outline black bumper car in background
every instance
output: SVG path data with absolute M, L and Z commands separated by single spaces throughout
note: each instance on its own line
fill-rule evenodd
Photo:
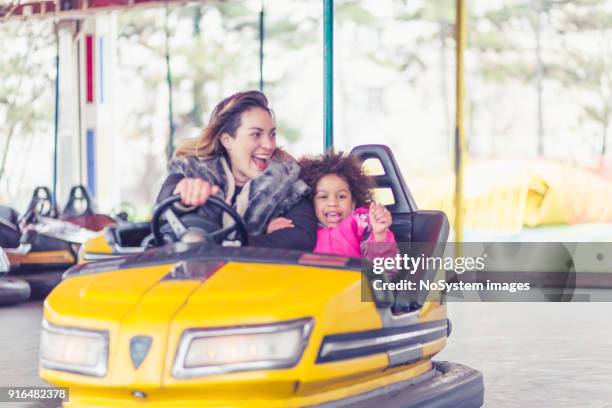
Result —
M 83 186 L 76 186 L 71 189 L 68 201 L 63 211 L 58 210 L 50 190 L 46 187 L 37 187 L 24 214 L 20 216 L 16 210 L 5 206 L 0 207 L 0 244 L 7 259 L 9 277 L 22 279 L 29 283 L 30 289 L 29 297 L 36 299 L 43 299 L 58 284 L 64 271 L 76 263 L 79 246 L 93 236 L 95 232 L 116 222 L 112 217 L 94 213 L 93 204 L 87 191 Z

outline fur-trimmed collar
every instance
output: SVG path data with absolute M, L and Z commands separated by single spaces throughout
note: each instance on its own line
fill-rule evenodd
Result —
M 284 213 L 295 205 L 303 197 L 309 192 L 310 188 L 299 177 L 300 169 L 296 160 L 284 151 L 277 149 L 272 158 L 267 168 L 260 174 L 246 183 L 236 198 L 233 207 L 243 218 L 247 226 L 248 232 L 253 235 L 260 235 L 265 233 L 267 225 L 271 219 Z M 189 177 L 201 178 L 219 186 L 221 190 L 217 195 L 230 205 L 236 189 L 235 181 L 225 157 L 219 157 L 204 161 L 194 156 L 173 159 L 168 166 L 170 173 L 177 173 Z M 220 211 L 210 206 L 203 206 L 200 212 L 210 220 L 217 222 L 225 227 L 231 225 L 231 218 L 227 214 L 221 219 Z

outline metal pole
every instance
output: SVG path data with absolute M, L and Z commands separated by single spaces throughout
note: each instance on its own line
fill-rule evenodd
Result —
M 259 72 L 260 76 L 259 81 L 259 89 L 262 93 L 264 89 L 263 69 L 264 61 L 264 37 L 265 33 L 264 20 L 264 4 L 263 0 L 261 2 L 261 8 L 259 16 Z
M 59 78 L 60 74 L 59 55 L 59 38 L 56 30 L 56 67 L 55 90 L 55 100 L 54 123 L 54 145 L 53 168 L 53 194 L 52 198 L 54 208 L 57 204 L 56 202 L 57 190 L 58 162 L 58 141 L 59 109 Z M 56 28 L 57 31 L 57 25 Z
M 168 111 L 169 129 L 169 133 L 168 160 L 171 160 L 173 155 L 174 149 L 174 136 L 175 128 L 173 120 L 173 103 L 172 82 L 172 78 L 170 62 L 169 47 L 169 40 L 168 15 L 169 11 L 166 5 L 165 33 L 166 39 L 166 46 L 165 55 L 167 71 L 167 75 L 166 77 L 168 88 L 169 96 Z
M 465 0 L 457 0 L 456 5 L 456 116 L 455 139 L 455 188 L 454 207 L 455 211 L 454 226 L 457 242 L 463 242 L 464 217 L 463 210 L 463 190 L 465 134 L 464 127 L 464 98 L 465 94 L 464 83 L 464 52 L 466 45 L 466 35 L 467 31 L 466 22 L 466 4 Z
M 536 79 L 537 101 L 537 119 L 538 123 L 537 144 L 537 155 L 541 157 L 545 155 L 544 144 L 544 132 L 543 109 L 543 103 L 542 99 L 543 89 L 543 64 L 541 52 L 541 32 L 542 28 L 541 23 L 542 23 L 541 18 L 542 3 L 541 0 L 537 2 L 537 14 L 535 22 L 536 40 Z
M 326 152 L 333 147 L 333 0 L 324 0 L 324 124 L 325 128 L 324 139 L 324 151 Z

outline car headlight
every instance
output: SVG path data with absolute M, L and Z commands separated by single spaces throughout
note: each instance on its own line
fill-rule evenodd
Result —
M 106 376 L 108 361 L 108 332 L 55 326 L 43 320 L 40 349 L 40 363 L 44 368 L 100 377 Z
M 277 324 L 232 327 L 217 329 L 188 329 L 182 335 L 173 368 L 172 375 L 176 378 L 185 378 L 239 371 L 278 368 L 289 368 L 297 364 L 307 344 L 313 325 L 311 317 Z

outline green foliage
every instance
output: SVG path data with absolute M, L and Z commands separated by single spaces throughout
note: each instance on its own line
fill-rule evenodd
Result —
M 279 119 L 277 122 L 277 133 L 283 137 L 291 143 L 297 142 L 300 138 L 301 134 L 299 130 L 289 124 L 283 119 Z
M 469 43 L 470 49 L 474 49 L 486 53 L 494 53 L 499 54 L 508 51 L 512 51 L 516 49 L 514 44 L 512 44 L 510 35 L 501 31 L 488 31 L 486 32 L 482 32 L 476 33 L 472 32 Z
M 342 24 L 350 21 L 351 23 L 359 25 L 369 25 L 380 24 L 370 11 L 364 8 L 359 0 L 349 0 L 351 1 L 336 2 L 334 9 L 334 19 L 336 24 Z
M 604 0 L 585 0 L 573 5 L 571 12 L 567 11 L 564 15 L 563 21 L 567 29 L 563 30 L 568 39 L 565 43 L 563 57 L 556 61 L 554 68 L 555 77 L 570 91 L 577 95 L 575 99 L 587 118 L 597 123 L 601 130 L 601 155 L 605 154 L 607 147 L 607 136 L 609 125 L 612 119 L 612 12 Z M 589 38 L 590 46 L 582 47 L 575 41 L 568 40 L 576 36 L 583 38 Z
M 54 87 L 55 67 L 55 37 L 50 23 L 37 21 L 30 24 L 8 23 L 0 24 L 0 47 L 3 51 L 0 55 L 0 108 L 0 183 L 6 175 L 6 166 L 9 155 L 15 154 L 12 142 L 15 137 L 25 141 L 40 132 L 47 132 L 53 128 L 52 116 L 54 107 L 53 106 L 52 91 Z

